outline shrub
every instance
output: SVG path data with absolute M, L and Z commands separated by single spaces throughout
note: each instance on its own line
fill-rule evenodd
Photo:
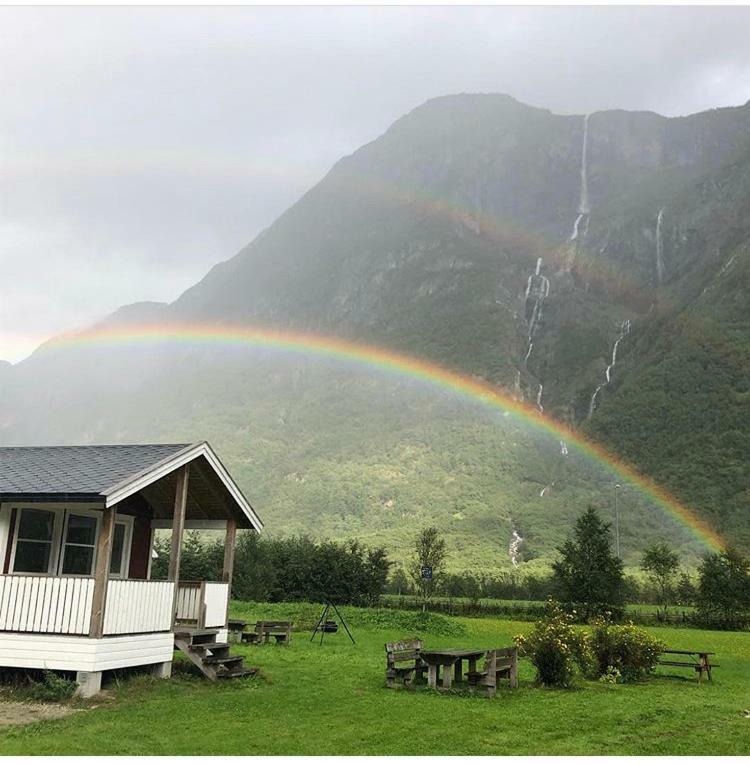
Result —
M 528 635 L 519 635 L 514 639 L 521 655 L 527 657 L 535 667 L 537 675 L 537 682 L 549 687 L 569 687 L 572 683 L 575 673 L 576 665 L 584 671 L 589 667 L 589 659 L 586 633 L 572 627 L 572 616 L 568 614 L 553 600 L 548 600 L 544 618 L 536 622 Z
M 606 672 L 599 677 L 599 681 L 603 683 L 610 684 L 617 684 L 623 682 L 622 675 L 620 671 L 615 667 L 609 666 Z
M 594 622 L 589 642 L 589 646 L 593 660 L 590 674 L 600 678 L 611 673 L 613 669 L 619 672 L 624 683 L 636 680 L 653 671 L 660 654 L 665 648 L 664 644 L 646 631 L 630 623 L 623 625 L 615 625 L 605 618 L 600 618 Z
M 74 695 L 77 686 L 75 682 L 63 676 L 45 669 L 42 682 L 31 681 L 30 686 L 30 695 L 35 699 L 41 701 L 62 701 L 70 698 Z

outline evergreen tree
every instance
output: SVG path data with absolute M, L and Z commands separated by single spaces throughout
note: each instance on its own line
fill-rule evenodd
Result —
M 553 564 L 554 574 L 565 602 L 574 607 L 586 619 L 608 612 L 619 618 L 623 612 L 623 562 L 612 553 L 610 524 L 603 522 L 595 508 L 590 505 L 585 512 L 577 519 L 572 536 L 558 550 L 560 556 Z
M 712 553 L 705 555 L 699 567 L 699 581 L 696 602 L 699 621 L 707 626 L 728 629 L 743 629 L 750 623 L 750 561 L 737 550 L 732 548 L 728 548 L 719 553 Z

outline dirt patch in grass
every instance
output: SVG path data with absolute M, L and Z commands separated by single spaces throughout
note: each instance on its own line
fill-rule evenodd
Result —
M 0 701 L 0 728 L 17 725 L 25 725 L 45 720 L 62 718 L 74 713 L 76 709 L 66 705 L 30 702 Z

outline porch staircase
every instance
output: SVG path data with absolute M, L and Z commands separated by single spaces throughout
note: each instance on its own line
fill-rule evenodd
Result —
M 175 648 L 181 651 L 210 680 L 230 679 L 252 675 L 258 673 L 258 668 L 244 666 L 244 657 L 230 654 L 230 644 L 215 641 L 219 630 L 211 629 L 198 629 L 178 627 L 175 632 L 174 639 Z

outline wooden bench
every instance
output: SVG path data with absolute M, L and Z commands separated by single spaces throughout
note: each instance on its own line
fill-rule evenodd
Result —
M 386 683 L 388 687 L 395 688 L 399 683 L 404 686 L 409 686 L 416 680 L 421 681 L 426 668 L 421 658 L 421 653 L 423 646 L 422 640 L 418 639 L 385 643 L 386 659 Z
M 255 644 L 261 644 L 270 642 L 271 637 L 275 639 L 277 644 L 289 645 L 291 640 L 291 635 L 293 626 L 293 622 L 281 621 L 258 621 L 255 625 L 255 632 L 249 632 L 246 631 L 242 633 L 242 641 Z
M 700 683 L 705 672 L 710 682 L 712 679 L 712 669 L 720 666 L 711 663 L 710 656 L 715 655 L 712 652 L 668 649 L 662 652 L 662 655 L 673 655 L 691 657 L 688 661 L 682 661 L 663 659 L 660 658 L 657 663 L 662 666 L 684 667 L 694 669 L 698 674 L 698 682 Z
M 227 621 L 228 637 L 229 643 L 238 643 L 242 641 L 242 636 L 247 625 L 246 621 L 235 619 L 230 619 Z
M 481 670 L 467 672 L 467 678 L 469 685 L 472 690 L 483 688 L 487 696 L 495 696 L 498 678 L 508 678 L 511 688 L 518 688 L 518 656 L 516 647 L 495 649 L 487 651 L 484 657 L 484 665 Z

